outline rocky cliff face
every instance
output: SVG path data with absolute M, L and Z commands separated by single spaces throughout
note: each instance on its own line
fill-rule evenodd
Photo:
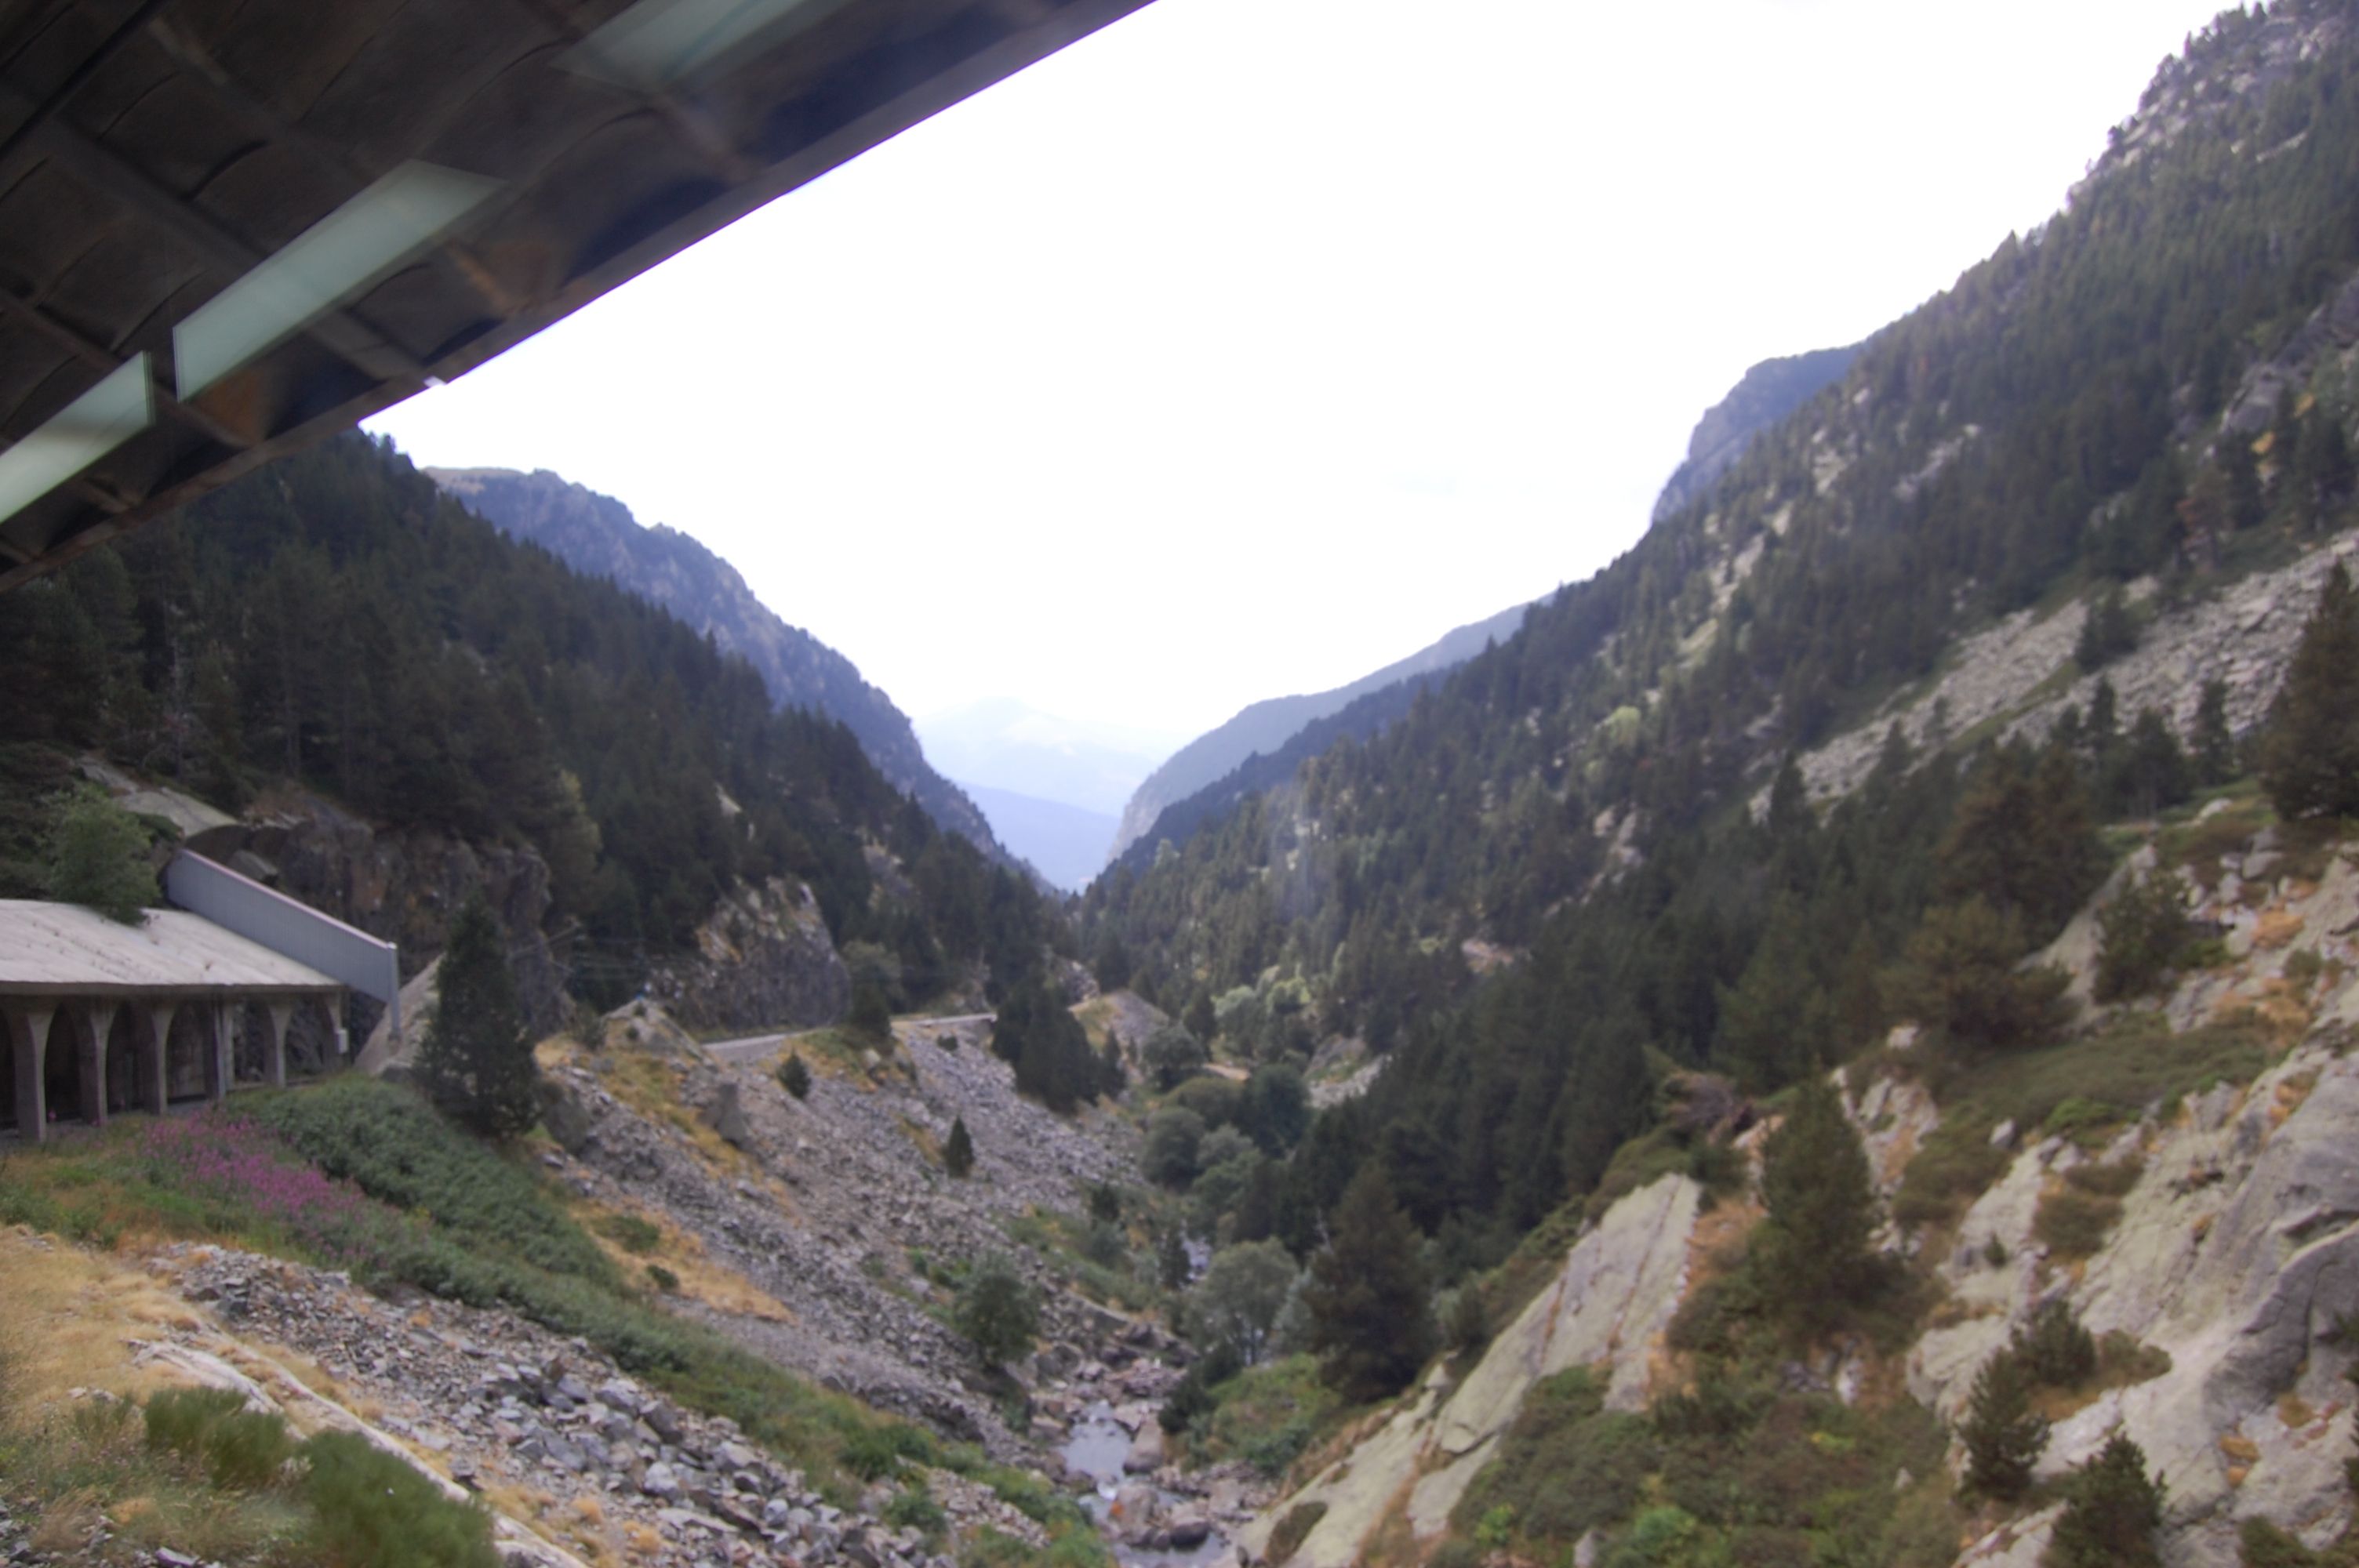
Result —
M 760 887 L 738 886 L 697 930 L 694 956 L 670 960 L 653 970 L 646 991 L 691 1031 L 809 1028 L 842 1018 L 850 1001 L 851 978 L 833 945 L 815 899 L 808 887 L 774 879 Z
M 1659 493 L 1652 516 L 1660 521 L 1706 494 L 1712 481 L 1735 462 L 1755 437 L 1780 422 L 1827 386 L 1842 379 L 1864 345 L 1855 344 L 1764 361 L 1751 367 L 1725 397 L 1704 413 L 1691 435 L 1687 457 Z
M 642 526 L 623 503 L 544 470 L 425 470 L 441 488 L 510 536 L 538 544 L 580 572 L 611 580 L 712 635 L 722 648 L 744 657 L 761 674 L 775 703 L 826 714 L 849 727 L 876 767 L 897 786 L 914 795 L 937 822 L 997 857 L 1001 852 L 983 815 L 961 791 L 929 766 L 908 719 L 844 656 L 779 618 L 755 595 L 736 569 L 690 536 L 665 526 Z
M 187 838 L 190 849 L 379 938 L 397 943 L 406 980 L 419 972 L 447 944 L 451 923 L 471 891 L 481 888 L 509 938 L 511 962 L 528 1019 L 536 1029 L 553 1029 L 564 1014 L 564 974 L 541 933 L 550 903 L 549 868 L 530 849 L 477 846 L 437 832 L 380 829 L 315 795 L 287 789 L 261 798 L 240 821 L 203 828 Z

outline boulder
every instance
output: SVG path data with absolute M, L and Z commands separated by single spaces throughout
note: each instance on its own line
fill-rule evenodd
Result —
M 1163 1430 L 1158 1422 L 1147 1422 L 1140 1427 L 1131 1443 L 1123 1461 L 1123 1471 L 1131 1475 L 1150 1474 L 1158 1469 L 1168 1461 L 1168 1446 Z

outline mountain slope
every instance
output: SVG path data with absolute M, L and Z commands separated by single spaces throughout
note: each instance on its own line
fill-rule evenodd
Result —
M 2102 857 L 2080 828 L 2185 799 L 2189 750 L 2222 769 L 2283 674 L 2278 632 L 2354 521 L 2351 431 L 2359 372 L 2359 28 L 2348 0 L 2227 14 L 2163 69 L 2065 210 L 1869 341 L 1848 368 L 1600 575 L 1535 606 L 1518 635 L 1436 681 L 1377 731 L 1334 744 L 1221 809 L 1174 853 L 1128 860 L 1085 901 L 1093 951 L 1117 935 L 1161 1006 L 1210 1002 L 1233 1050 L 1284 1055 L 1338 1033 L 1396 1050 L 1365 1105 L 1333 1121 L 1334 1166 L 1303 1176 L 1302 1212 L 1323 1211 L 1362 1150 L 1380 1148 L 1417 1219 L 1479 1251 L 1597 1180 L 1616 1141 L 1646 1125 L 1650 1062 L 1718 1066 L 1774 1087 L 1801 1069 L 1782 1041 L 1837 1057 L 1874 1039 L 1917 935 L 1939 946 L 1989 914 L 1952 908 L 1971 894 L 2005 912 L 1995 951 L 2042 941 Z M 2124 634 L 2180 648 L 2169 661 L 2125 660 L 2142 715 L 2092 677 L 2116 649 L 2082 643 L 2074 630 L 2119 595 Z M 1922 698 L 1952 674 L 1976 635 L 2010 695 L 1962 723 Z M 2055 833 L 2020 862 L 2053 875 L 2011 884 L 1973 844 L 2007 825 Z M 2212 599 L 2250 592 L 2266 600 L 2237 618 L 2279 641 L 2181 634 Z M 1873 766 L 1801 768 L 1772 794 L 1780 759 L 1838 741 Z M 1803 799 L 1805 775 L 1849 790 L 1820 817 Z M 2203 687 L 2217 680 L 2224 716 L 2207 739 Z M 1983 749 L 2020 726 L 2023 748 Z
M 1314 695 L 1280 697 L 1254 704 L 1178 752 L 1142 784 L 1126 806 L 1110 859 L 1118 859 L 1142 841 L 1181 840 L 1217 806 L 1269 784 L 1344 733 L 1364 738 L 1383 715 L 1406 706 L 1406 694 L 1339 727 L 1310 750 L 1297 742 L 1310 726 L 1399 682 L 1448 671 L 1519 631 L 1529 606 L 1517 606 L 1478 622 L 1455 629 L 1419 652 L 1342 687 Z M 1658 519 L 1690 503 L 1741 456 L 1752 440 L 1843 375 L 1861 349 L 1856 345 L 1766 361 L 1752 367 L 1724 398 L 1703 414 L 1691 436 L 1687 458 L 1667 483 L 1655 507 Z M 1282 772 L 1273 772 L 1267 759 L 1287 757 Z M 1174 806 L 1184 806 L 1168 824 L 1158 819 Z
M 998 851 L 988 824 L 971 801 L 928 763 L 908 719 L 844 656 L 782 620 L 755 595 L 734 567 L 686 535 L 661 524 L 642 526 L 624 504 L 544 470 L 528 474 L 499 469 L 444 470 L 423 470 L 440 487 L 512 537 L 538 544 L 580 572 L 604 579 L 669 611 L 756 667 L 777 706 L 803 708 L 838 720 L 850 729 L 880 771 L 897 787 L 913 795 L 941 827 L 964 836 L 989 854 Z
M 1138 783 L 1170 749 L 1170 737 L 1102 722 L 1070 719 L 1014 698 L 995 697 L 922 716 L 916 724 L 928 755 L 943 773 L 967 785 L 980 784 L 1069 805 L 1100 815 L 1115 815 Z

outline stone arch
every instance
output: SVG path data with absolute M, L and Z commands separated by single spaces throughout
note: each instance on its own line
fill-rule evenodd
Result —
M 191 1000 L 179 1003 L 170 1013 L 165 1026 L 163 1058 L 165 1065 L 165 1103 L 182 1103 L 217 1097 L 217 1055 L 214 1034 L 214 1007 L 204 1001 Z
M 97 1125 L 104 1122 L 103 1058 L 88 1013 L 80 1003 L 60 1002 L 51 1022 L 41 1065 L 46 1107 L 50 1122 L 80 1120 Z
M 288 1077 L 317 1077 L 333 1071 L 342 1064 L 338 1050 L 338 1017 L 329 999 L 314 995 L 298 999 L 285 1034 L 286 1067 Z
M 93 1033 L 103 1033 L 104 1066 L 103 1076 L 107 1113 L 112 1116 L 158 1106 L 152 1023 L 146 1009 L 132 1003 L 100 1003 L 93 1010 L 92 1022 Z
M 0 1130 L 18 1129 L 19 1075 L 17 1066 L 30 1050 L 29 1035 L 25 1024 L 13 1013 L 0 1011 Z
M 251 1000 L 236 1005 L 236 1019 L 233 1036 L 232 1068 L 233 1085 L 239 1086 L 266 1084 L 274 1023 L 267 1003 Z

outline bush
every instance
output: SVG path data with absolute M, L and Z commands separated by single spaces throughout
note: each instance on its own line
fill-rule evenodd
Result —
M 961 1115 L 955 1118 L 943 1151 L 944 1168 L 951 1177 L 962 1179 L 970 1173 L 974 1162 L 974 1151 L 971 1136 Z
M 948 1527 L 948 1515 L 929 1491 L 916 1487 L 908 1487 L 899 1492 L 887 1502 L 883 1512 L 884 1522 L 897 1529 L 915 1529 L 930 1537 L 939 1537 Z
M 94 789 L 87 788 L 76 793 L 56 818 L 49 843 L 49 897 L 82 905 L 120 924 L 139 925 L 144 909 L 162 901 L 148 858 L 149 836 L 139 819 Z
M 1147 1180 L 1168 1186 L 1181 1187 L 1191 1182 L 1199 1171 L 1199 1150 L 1207 1128 L 1203 1118 L 1186 1108 L 1166 1108 L 1156 1113 L 1149 1122 L 1141 1158 L 1142 1172 Z
M 295 1451 L 281 1416 L 245 1409 L 245 1396 L 234 1390 L 218 1389 L 176 1389 L 160 1391 L 148 1401 L 144 1411 L 147 1445 L 152 1450 L 173 1453 L 201 1466 L 212 1484 L 222 1490 L 255 1490 L 273 1483 Z
M 2243 1568 L 2310 1568 L 2320 1561 L 2299 1540 L 2265 1519 L 2248 1517 L 2240 1527 L 2240 1545 Z
M 308 1466 L 301 1491 L 317 1516 L 310 1544 L 315 1553 L 310 1560 L 334 1563 L 341 1568 L 500 1568 L 502 1559 L 493 1546 L 489 1517 L 481 1509 L 455 1502 L 409 1465 L 349 1433 L 326 1433 L 310 1439 L 299 1451 Z
M 614 1241 L 625 1250 L 637 1256 L 652 1252 L 660 1242 L 660 1229 L 652 1222 L 640 1216 L 618 1214 L 601 1218 L 594 1224 L 598 1232 Z
M 873 980 L 864 979 L 855 984 L 846 1023 L 850 1031 L 873 1042 L 889 1042 L 892 1036 L 892 1020 L 889 1000 L 882 988 Z
M 1279 1521 L 1270 1536 L 1267 1545 L 1266 1561 L 1274 1568 L 1279 1568 L 1291 1558 L 1329 1509 L 1325 1501 L 1310 1501 L 1295 1505 Z
M 798 1101 L 806 1100 L 811 1086 L 811 1076 L 810 1069 L 799 1053 L 789 1053 L 777 1067 L 776 1076 L 782 1087 Z
M 1447 1318 L 1446 1333 L 1451 1348 L 1462 1354 L 1473 1351 L 1487 1344 L 1492 1335 L 1489 1315 L 1479 1286 L 1470 1279 L 1456 1293 Z
M 2191 935 L 2187 912 L 2188 885 L 2179 874 L 2158 872 L 2126 888 L 2098 914 L 2101 940 L 2093 993 L 2098 1000 L 2108 1002 L 2151 989 L 2178 961 Z
M 2134 1161 L 2115 1165 L 2085 1164 L 2068 1173 L 2065 1186 L 2042 1197 L 2034 1218 L 2033 1234 L 2056 1255 L 2068 1260 L 2090 1257 L 2102 1248 L 2122 1209 L 2120 1196 L 2136 1181 L 2141 1170 Z
M 676 1272 L 658 1263 L 648 1263 L 645 1269 L 649 1280 L 658 1290 L 667 1294 L 677 1293 L 680 1288 L 681 1281 Z
M 2115 1434 L 2097 1455 L 2082 1466 L 2067 1484 L 2068 1506 L 2056 1525 L 2044 1563 L 2048 1568 L 2147 1568 L 2161 1562 L 2154 1540 L 2160 1524 L 2166 1487 L 2147 1476 L 2143 1450 L 2125 1435 Z
M 2059 1389 L 2070 1389 L 2095 1376 L 2099 1367 L 2096 1342 L 2061 1296 L 2044 1302 L 2011 1339 L 2007 1353 L 2017 1358 L 2033 1382 Z

